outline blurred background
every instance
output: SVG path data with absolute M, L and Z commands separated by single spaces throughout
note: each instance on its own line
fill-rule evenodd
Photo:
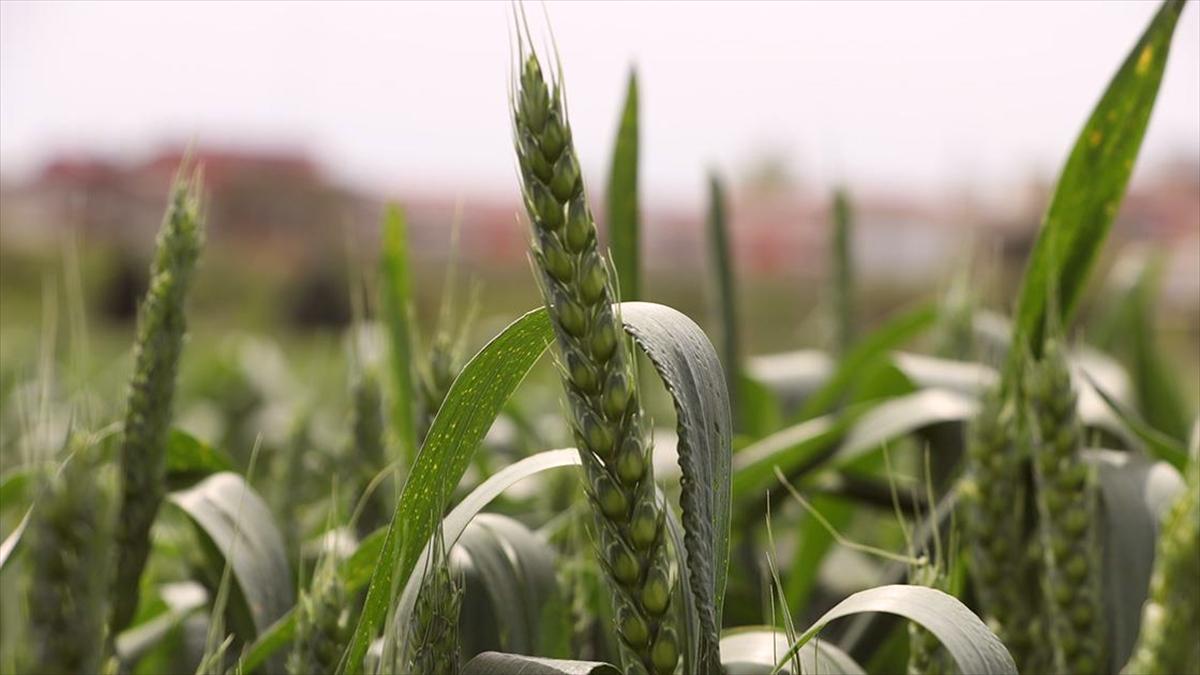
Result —
M 192 329 L 198 340 L 232 330 L 266 332 L 289 345 L 329 344 L 353 316 L 351 284 L 374 273 L 383 205 L 396 201 L 408 211 L 420 315 L 431 325 L 452 256 L 480 311 L 479 337 L 539 302 L 527 260 L 506 98 L 513 50 L 513 9 L 508 3 L 2 3 L 0 9 L 0 361 L 26 359 L 44 326 L 45 298 L 66 264 L 76 274 L 97 352 L 126 350 L 169 184 L 186 151 L 202 164 L 206 181 L 209 242 L 197 281 Z M 1060 166 L 1099 92 L 1157 7 L 1151 2 L 973 3 L 571 3 L 527 4 L 535 34 L 553 36 L 566 76 L 575 138 L 601 226 L 606 173 L 629 72 L 635 67 L 640 84 L 642 225 L 647 295 L 708 323 L 704 226 L 706 175 L 713 170 L 727 179 L 746 349 L 753 354 L 820 343 L 831 190 L 845 185 L 856 208 L 855 253 L 867 321 L 915 298 L 943 292 L 964 273 L 990 305 L 1005 312 Z M 1133 251 L 1162 253 L 1161 335 L 1198 383 L 1196 345 L 1200 335 L 1200 11 L 1184 12 L 1139 163 L 1095 285 L 1120 282 L 1118 261 Z

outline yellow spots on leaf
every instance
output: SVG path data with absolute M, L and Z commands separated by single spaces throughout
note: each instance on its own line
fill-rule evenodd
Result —
M 1094 129 L 1089 132 L 1088 137 L 1088 141 L 1090 145 L 1094 147 L 1099 145 L 1103 139 L 1103 132 Z
M 1145 75 L 1149 68 L 1153 59 L 1154 53 L 1154 47 L 1148 44 L 1141 52 L 1138 58 L 1135 69 L 1136 74 L 1140 76 Z

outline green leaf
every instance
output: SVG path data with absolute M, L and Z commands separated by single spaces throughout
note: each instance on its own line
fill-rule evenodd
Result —
M 825 415 L 784 429 L 743 448 L 734 456 L 732 487 L 737 502 L 766 489 L 777 481 L 774 470 L 777 466 L 789 475 L 812 468 L 827 459 L 838 440 L 847 430 L 855 417 L 853 413 L 838 415 Z
M 960 672 L 981 675 L 1017 674 L 1017 670 L 1011 656 L 1000 641 L 975 614 L 956 598 L 933 588 L 909 585 L 885 585 L 855 593 L 839 603 L 819 618 L 791 647 L 777 663 L 775 672 L 779 672 L 787 666 L 793 655 L 821 631 L 826 625 L 834 620 L 859 613 L 880 612 L 901 616 L 920 625 L 936 636 L 954 660 Z
M 383 224 L 381 269 L 382 273 L 382 308 L 389 336 L 392 380 L 392 401 L 391 424 L 400 447 L 400 454 L 406 468 L 411 470 L 417 454 L 415 415 L 413 407 L 413 367 L 414 359 L 412 347 L 413 323 L 412 294 L 405 214 L 400 207 L 393 205 L 388 207 Z
M 469 464 L 474 453 L 502 407 L 546 349 L 553 335 L 545 309 L 539 309 L 526 314 L 508 327 L 471 359 L 454 382 L 409 473 L 381 546 L 379 562 L 374 568 L 361 615 L 349 645 L 338 668 L 338 673 L 360 673 L 366 650 L 385 617 L 396 590 L 406 582 L 430 536 L 435 520 L 431 515 L 440 514 Z
M 607 213 L 610 248 L 619 283 L 619 300 L 627 302 L 641 299 L 639 236 L 638 168 L 639 158 L 638 89 L 636 72 L 631 70 L 628 81 L 626 97 L 612 157 L 607 196 L 608 209 Z
M 22 538 L 23 534 L 27 527 L 32 515 L 33 510 L 31 506 L 26 511 L 21 520 L 11 533 L 10 532 L 0 544 L 0 570 L 3 570 L 7 563 L 11 558 Z
M 718 177 L 714 174 L 709 177 L 709 206 L 707 225 L 711 261 L 715 268 L 717 285 L 716 289 L 715 306 L 720 319 L 722 335 L 721 363 L 724 369 L 734 419 L 739 430 L 743 427 L 740 409 L 739 377 L 741 349 L 737 313 L 736 276 L 734 270 L 734 260 L 728 237 L 727 210 L 723 187 Z
M 1024 343 L 1035 357 L 1041 352 L 1049 311 L 1056 311 L 1055 322 L 1065 325 L 1079 299 L 1089 271 L 1119 210 L 1157 95 L 1176 23 L 1185 3 L 1179 0 L 1165 1 L 1108 86 L 1077 139 L 1063 169 L 1026 269 L 1015 312 L 1014 343 Z M 1008 371 L 1013 371 L 1022 351 L 1018 349 L 1010 350 Z M 1051 292 L 1057 294 L 1053 306 L 1048 306 Z
M 770 627 L 741 627 L 727 631 L 721 640 L 722 664 L 727 675 L 766 675 L 771 673 L 780 656 L 788 651 L 790 643 L 785 633 Z M 851 657 L 834 644 L 819 641 L 806 644 L 798 651 L 797 658 L 802 670 L 793 674 L 790 669 L 783 671 L 793 675 L 804 673 L 837 673 L 847 675 L 865 675 L 863 668 Z
M 495 652 L 486 652 L 475 657 L 463 667 L 461 675 L 619 675 L 619 669 L 607 663 L 550 659 L 514 654 Z
M 732 430 L 729 401 L 716 352 L 704 333 L 691 319 L 674 309 L 651 303 L 634 302 L 620 304 L 620 312 L 627 331 L 653 364 L 673 400 L 677 421 L 679 466 L 682 472 L 680 498 L 692 593 L 699 616 L 700 631 L 698 668 L 700 672 L 712 672 L 719 662 L 719 633 L 728 564 L 731 499 L 731 448 Z
M 1117 672 L 1128 661 L 1136 641 L 1153 566 L 1160 521 L 1170 507 L 1174 498 L 1184 489 L 1183 479 L 1179 472 L 1166 463 L 1153 461 L 1139 455 L 1105 450 L 1085 450 L 1083 458 L 1098 469 L 1101 530 L 1100 536 L 1103 543 L 1104 607 L 1108 629 L 1108 672 Z
M 208 445 L 181 429 L 174 428 L 168 433 L 166 457 L 168 480 L 174 485 L 191 482 L 215 473 L 235 470 L 234 462 L 227 454 Z
M 245 605 L 237 610 L 251 619 L 252 626 L 234 626 L 241 631 L 244 639 L 252 639 L 286 613 L 294 602 L 293 582 L 282 537 L 265 502 L 238 474 L 223 472 L 212 475 L 189 489 L 169 493 L 169 500 L 184 512 L 204 538 L 219 553 L 221 566 L 230 563 L 236 594 Z
M 861 376 L 862 372 L 876 363 L 889 358 L 890 352 L 935 325 L 938 315 L 937 305 L 926 304 L 891 319 L 885 324 L 863 338 L 842 358 L 832 376 L 815 392 L 807 399 L 799 414 L 800 420 L 807 420 L 832 410 Z

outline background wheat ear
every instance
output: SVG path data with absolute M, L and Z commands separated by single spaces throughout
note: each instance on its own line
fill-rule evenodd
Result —
M 202 246 L 203 230 L 199 204 L 200 176 L 198 171 L 189 175 L 182 169 L 173 187 L 151 267 L 150 286 L 141 302 L 134 353 L 134 372 L 129 386 L 120 451 L 122 494 L 116 537 L 118 551 L 116 573 L 111 595 L 112 611 L 110 629 L 114 634 L 128 625 L 137 607 L 139 580 L 148 555 L 150 530 L 165 493 L 165 451 L 167 434 L 171 420 L 176 376 L 186 328 L 184 304 L 190 281 Z
M 597 248 L 596 228 L 586 196 L 566 114 L 560 81 L 548 86 L 537 55 L 521 47 L 522 62 L 513 101 L 514 140 L 521 174 L 524 200 L 532 226 L 532 250 L 545 303 L 553 323 L 561 372 L 598 534 L 599 557 L 612 587 L 624 666 L 627 672 L 673 673 L 679 661 L 679 626 L 669 607 L 675 581 L 670 572 L 661 507 L 656 500 L 650 450 L 628 341 L 612 308 L 614 293 L 605 260 Z
M 1024 381 L 1027 406 L 1033 437 L 1032 464 L 1038 514 L 1038 537 L 1040 541 L 1043 597 L 1054 667 L 1060 671 L 1084 674 L 1098 672 L 1104 667 L 1104 632 L 1101 590 L 1100 555 L 1097 536 L 1096 505 L 1097 494 L 1094 471 L 1081 459 L 1082 429 L 1076 413 L 1076 398 L 1062 342 L 1056 339 L 1048 342 L 1039 361 L 1031 365 Z
M 28 532 L 29 542 L 29 632 L 32 660 L 28 672 L 45 673 L 99 673 L 104 658 L 112 535 L 114 500 L 107 482 L 98 478 L 100 448 L 83 435 L 76 433 L 67 442 L 68 457 L 59 470 L 46 476 Z
M 1143 609 L 1141 628 L 1132 658 L 1122 671 L 1128 675 L 1143 673 L 1183 673 L 1200 672 L 1200 641 L 1196 638 L 1200 629 L 1200 421 L 1196 422 L 1192 432 L 1190 459 L 1186 474 L 1187 488 L 1176 500 L 1166 518 L 1158 544 L 1148 600 Z
M 1036 636 L 1039 598 L 1028 591 L 1038 583 L 1036 550 L 1029 549 L 1027 502 L 1029 498 L 1027 444 L 1019 434 L 1013 435 L 1013 429 L 1020 423 L 1016 403 L 1000 389 L 985 392 L 979 411 L 969 426 L 965 470 L 962 486 L 965 516 L 964 526 L 968 539 L 968 562 L 984 618 L 1009 650 L 1020 669 L 1029 670 L 1039 659 Z

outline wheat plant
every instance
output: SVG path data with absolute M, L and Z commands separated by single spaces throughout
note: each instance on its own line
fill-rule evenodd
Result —
M 139 582 L 150 548 L 149 533 L 165 493 L 165 445 L 172 414 L 176 374 L 183 347 L 186 326 L 185 299 L 202 244 L 203 231 L 199 202 L 200 179 L 198 174 L 176 180 L 151 267 L 150 287 L 141 303 L 134 353 L 134 371 L 129 387 L 120 452 L 122 496 L 116 535 L 117 551 L 116 575 L 111 597 L 112 611 L 111 630 L 116 631 L 128 625 L 138 605 Z
M 663 528 L 663 515 L 656 499 L 650 452 L 631 353 L 612 303 L 614 296 L 606 264 L 597 247 L 596 229 L 587 200 L 573 144 L 560 81 L 548 85 L 535 53 L 522 54 L 518 87 L 513 96 L 514 139 L 521 172 L 524 201 L 532 226 L 532 247 L 544 300 L 553 322 L 563 383 L 568 395 L 570 413 L 587 480 L 587 494 L 593 506 L 600 555 L 613 588 L 623 659 L 627 672 L 671 673 L 679 660 L 678 631 L 669 610 L 673 582 Z

